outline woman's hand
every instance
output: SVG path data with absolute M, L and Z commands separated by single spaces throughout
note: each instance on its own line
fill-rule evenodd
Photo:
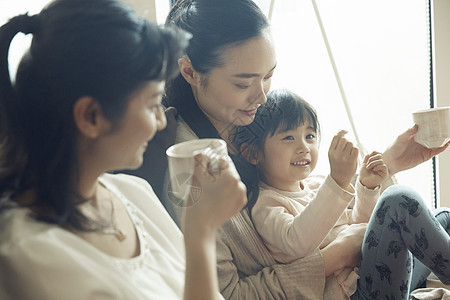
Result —
M 401 171 L 412 168 L 428 160 L 446 150 L 450 142 L 443 146 L 443 147 L 432 149 L 427 148 L 419 144 L 414 140 L 414 136 L 418 129 L 417 125 L 415 125 L 406 131 L 398 136 L 392 145 L 388 147 L 382 155 L 384 161 L 388 167 L 390 175 L 393 175 Z
M 340 130 L 333 138 L 328 153 L 330 165 L 331 173 L 330 175 L 341 188 L 348 191 L 351 191 L 350 184 L 353 177 L 356 171 L 357 165 L 358 164 L 357 160 L 359 151 L 357 147 L 353 146 L 354 145 L 343 136 L 348 132 L 344 130 Z
M 332 274 L 336 271 L 346 267 L 354 267 L 359 265 L 361 256 L 361 250 L 365 232 L 367 227 L 367 223 L 361 223 L 359 224 L 352 224 L 346 229 L 339 233 L 335 240 L 321 250 L 322 256 L 324 261 L 326 277 Z
M 369 189 L 373 189 L 379 186 L 388 176 L 388 167 L 384 162 L 382 158 L 382 154 L 375 151 L 365 156 L 364 160 L 359 173 L 359 179 L 362 185 Z
M 241 182 L 240 177 L 231 159 L 227 156 L 218 159 L 218 164 L 211 164 L 210 156 L 203 154 L 195 155 L 195 164 L 194 177 L 199 186 L 194 187 L 198 191 L 195 193 L 191 193 L 191 197 L 197 197 L 189 201 L 194 204 L 186 208 L 185 222 L 185 226 L 190 228 L 194 227 L 196 231 L 206 229 L 215 231 L 219 227 L 231 217 L 240 211 L 247 201 L 245 185 Z

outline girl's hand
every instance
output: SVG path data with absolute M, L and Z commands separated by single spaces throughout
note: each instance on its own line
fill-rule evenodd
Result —
M 238 173 L 233 163 L 228 155 L 218 159 L 218 164 L 212 167 L 210 158 L 204 154 L 196 154 L 195 159 L 194 181 L 199 186 L 193 187 L 197 191 L 191 194 L 192 199 L 189 200 L 192 205 L 186 208 L 184 227 L 185 236 L 189 236 L 191 231 L 197 235 L 205 231 L 205 230 L 215 234 L 216 229 L 234 215 L 238 213 L 246 203 L 246 187 L 241 181 Z
M 331 172 L 331 176 L 341 188 L 348 191 L 352 190 L 350 186 L 351 181 L 356 171 L 358 154 L 359 151 L 357 147 L 353 146 L 354 145 L 343 136 L 348 132 L 344 130 L 340 130 L 334 137 L 331 143 L 328 154 L 330 163 Z
M 445 151 L 450 143 L 450 142 L 440 148 L 432 149 L 427 148 L 414 141 L 414 136 L 418 129 L 418 125 L 415 125 L 406 131 L 397 137 L 397 138 L 392 145 L 388 147 L 382 155 L 384 161 L 388 168 L 390 175 L 393 175 L 401 171 L 409 169 L 414 167 Z
M 363 163 L 361 167 L 359 175 L 359 179 L 362 185 L 369 189 L 373 189 L 380 185 L 388 176 L 388 167 L 384 162 L 382 158 L 382 154 L 375 151 L 365 156 Z

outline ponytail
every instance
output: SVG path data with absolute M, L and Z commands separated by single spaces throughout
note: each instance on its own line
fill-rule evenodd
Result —
M 25 34 L 33 33 L 35 28 L 37 27 L 37 15 L 31 16 L 27 14 L 23 14 L 12 18 L 5 24 L 0 28 L 0 98 L 3 103 L 7 99 L 12 98 L 12 87 L 10 78 L 9 74 L 8 59 L 9 48 L 12 40 L 17 33 L 21 32 Z
M 8 58 L 9 50 L 11 42 L 17 33 L 21 32 L 26 34 L 33 33 L 37 27 L 37 16 L 31 16 L 24 14 L 12 18 L 0 28 L 0 198 L 5 191 L 16 191 L 17 187 L 17 179 L 24 168 L 26 157 L 25 151 L 21 145 L 19 133 L 20 132 L 16 105 L 16 96 L 13 89 L 10 76 Z

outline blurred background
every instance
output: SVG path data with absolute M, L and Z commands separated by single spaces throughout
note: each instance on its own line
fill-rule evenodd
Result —
M 322 129 L 320 149 L 322 154 L 315 172 L 325 174 L 329 172 L 327 153 L 331 138 L 340 129 L 349 130 L 348 136 L 363 152 L 382 151 L 402 132 L 413 125 L 412 113 L 417 110 L 440 106 L 450 106 L 450 36 L 450 0 L 388 0 L 370 1 L 348 0 L 335 1 L 331 0 L 254 0 L 270 19 L 277 52 L 278 62 L 271 89 L 286 88 L 294 91 L 314 106 L 317 110 Z M 450 152 L 446 151 L 436 159 L 406 172 L 398 173 L 397 178 L 400 183 L 414 187 L 426 200 L 430 207 L 450 206 L 450 176 Z M 47 0 L 0 0 L 0 25 L 11 17 L 24 12 L 36 13 L 50 1 Z M 129 3 L 142 15 L 152 21 L 163 24 L 172 0 L 123 0 Z M 13 77 L 17 64 L 30 42 L 30 37 L 18 34 L 10 49 L 10 72 Z

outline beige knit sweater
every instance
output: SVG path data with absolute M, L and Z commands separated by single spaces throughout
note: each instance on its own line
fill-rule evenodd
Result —
M 341 297 L 340 289 L 333 275 L 325 281 L 323 260 L 319 249 L 306 257 L 297 260 L 289 264 L 277 264 L 267 249 L 254 227 L 248 214 L 248 210 L 244 209 L 225 224 L 218 233 L 217 244 L 217 254 L 218 272 L 220 289 L 225 299 L 337 299 Z

